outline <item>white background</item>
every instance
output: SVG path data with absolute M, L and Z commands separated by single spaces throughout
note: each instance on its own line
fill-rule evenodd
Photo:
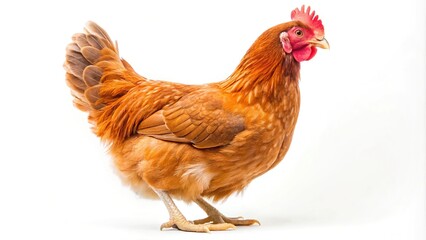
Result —
M 0 5 L 0 59 L 1 73 L 0 101 L 1 105 L 0 130 L 0 239 L 259 239 L 263 237 L 285 239 L 425 239 L 426 122 L 425 79 L 426 12 L 424 0 L 382 1 L 234 1 L 148 1 L 3 1 Z M 81 31 L 86 21 L 95 20 L 119 42 L 121 56 L 128 60 L 138 72 L 150 78 L 189 83 L 203 83 L 222 80 L 231 73 L 247 49 L 260 33 L 273 25 L 290 20 L 290 11 L 304 3 L 312 5 L 322 19 L 331 51 L 319 50 L 315 59 L 302 63 L 301 79 L 302 106 L 292 147 L 282 163 L 276 168 L 253 182 L 241 196 L 232 197 L 217 208 L 232 216 L 240 215 L 260 219 L 262 226 L 239 228 L 235 231 L 219 232 L 204 235 L 174 231 L 159 232 L 159 225 L 168 219 L 167 211 L 161 202 L 141 199 L 120 183 L 104 147 L 91 132 L 85 116 L 71 105 L 72 99 L 65 84 L 62 66 L 66 45 L 73 33 Z M 195 206 L 177 202 L 188 219 L 204 217 L 203 213 Z

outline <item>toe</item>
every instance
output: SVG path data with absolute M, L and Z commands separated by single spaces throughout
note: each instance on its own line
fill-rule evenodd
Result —
M 160 230 L 166 229 L 177 228 L 176 224 L 172 221 L 168 221 L 168 222 L 162 224 L 160 228 Z
M 193 224 L 189 222 L 185 222 L 187 223 L 183 223 L 177 224 L 177 227 L 179 230 L 191 232 L 203 232 L 207 233 L 210 232 L 208 225 L 200 224 Z
M 209 230 L 214 231 L 221 231 L 232 230 L 236 229 L 236 226 L 232 224 L 228 223 L 220 223 L 218 224 L 209 224 L 208 226 Z
M 225 222 L 233 224 L 237 226 L 249 226 L 257 224 L 257 225 L 261 225 L 259 221 L 255 219 L 244 219 L 240 217 L 236 218 L 231 218 L 223 217 L 223 218 Z
M 211 223 L 213 221 L 211 217 L 207 217 L 203 219 L 194 220 L 193 223 L 196 224 L 200 224 Z

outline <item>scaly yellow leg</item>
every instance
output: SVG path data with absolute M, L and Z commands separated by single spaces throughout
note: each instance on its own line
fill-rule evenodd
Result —
M 236 227 L 232 224 L 226 223 L 202 224 L 204 223 L 195 224 L 186 220 L 186 219 L 177 207 L 170 196 L 166 192 L 152 188 L 157 194 L 166 206 L 169 213 L 170 219 L 169 221 L 161 225 L 161 230 L 167 228 L 176 228 L 183 231 L 196 232 L 200 232 L 221 231 L 230 229 L 234 229 Z

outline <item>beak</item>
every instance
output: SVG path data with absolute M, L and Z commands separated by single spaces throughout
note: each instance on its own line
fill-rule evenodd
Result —
M 330 47 L 328 41 L 324 38 L 320 39 L 315 39 L 308 42 L 315 46 L 321 48 L 325 49 L 329 49 Z

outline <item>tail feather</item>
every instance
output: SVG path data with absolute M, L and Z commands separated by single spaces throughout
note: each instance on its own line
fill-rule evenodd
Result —
M 82 54 L 86 59 L 88 61 L 92 64 L 96 64 L 97 60 L 101 57 L 101 53 L 100 50 L 94 47 L 90 46 L 86 46 L 86 47 L 81 48 L 81 52 Z
M 108 46 L 108 48 L 112 49 L 112 48 L 116 49 L 112 43 L 112 41 L 111 39 L 104 29 L 103 29 L 95 23 L 90 21 L 89 21 L 86 26 L 85 30 L 88 35 L 92 35 L 97 36 L 105 42 Z M 118 51 L 117 52 L 118 54 Z
M 74 105 L 81 110 L 89 113 L 89 119 L 96 122 L 96 118 L 107 104 L 113 102 L 116 98 L 125 94 L 134 84 L 144 78 L 135 73 L 128 63 L 120 59 L 117 46 L 112 41 L 108 34 L 94 22 L 88 22 L 83 33 L 78 33 L 72 36 L 72 42 L 66 47 L 66 60 L 64 66 L 66 70 L 66 79 L 67 85 L 71 88 L 71 92 L 74 97 Z M 107 83 L 114 81 L 115 95 L 108 92 L 109 87 Z M 116 88 L 116 85 L 121 85 L 121 88 Z M 120 80 L 124 83 L 119 84 Z
M 193 86 L 182 85 L 158 81 L 148 81 L 145 77 L 138 75 L 126 61 L 120 58 L 117 45 L 113 43 L 107 33 L 101 27 L 90 21 L 86 26 L 84 33 L 77 33 L 72 38 L 72 42 L 66 47 L 66 60 L 64 64 L 66 72 L 66 81 L 74 98 L 74 105 L 79 109 L 88 113 L 89 122 L 93 124 L 93 131 L 103 140 L 110 143 L 120 143 L 133 134 L 137 133 L 138 126 L 141 121 L 160 109 L 169 102 L 176 101 L 185 94 L 193 90 Z

